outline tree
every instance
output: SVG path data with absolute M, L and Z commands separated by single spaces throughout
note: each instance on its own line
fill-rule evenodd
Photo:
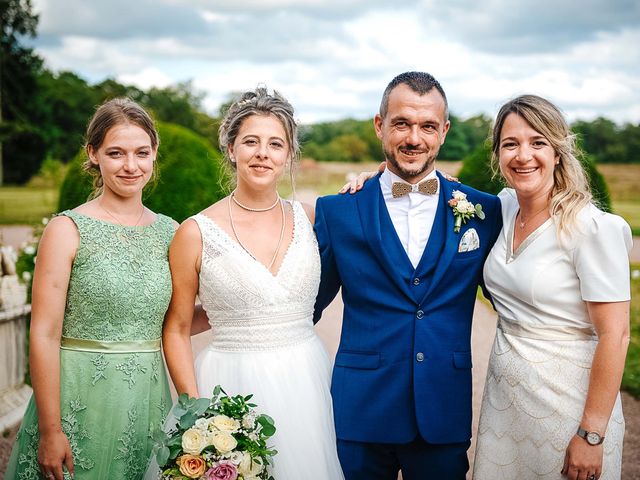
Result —
M 42 160 L 42 139 L 37 128 L 33 127 L 29 120 L 33 109 L 33 99 L 36 88 L 36 78 L 42 66 L 42 61 L 32 50 L 21 45 L 20 40 L 25 36 L 35 37 L 38 19 L 37 15 L 33 14 L 31 0 L 0 0 L 0 23 L 1 27 L 0 50 L 0 186 L 6 181 L 24 181 L 25 173 L 24 165 L 39 164 Z M 2 152 L 9 154 L 6 161 Z
M 224 197 L 229 191 L 229 177 L 220 155 L 206 139 L 181 126 L 158 122 L 158 132 L 161 139 L 157 159 L 158 179 L 145 187 L 143 199 L 146 205 L 154 211 L 165 214 L 180 222 Z M 86 160 L 86 153 L 82 149 L 71 162 L 63 183 L 60 189 L 59 206 L 60 211 L 73 208 L 87 200 L 92 191 L 92 179 L 81 167 Z
M 506 185 L 501 175 L 498 173 L 494 175 L 490 165 L 491 151 L 491 145 L 489 141 L 486 141 L 472 153 L 464 159 L 463 166 L 458 175 L 460 181 L 475 188 L 489 193 L 496 194 Z M 578 157 L 586 174 L 594 201 L 603 211 L 611 212 L 611 201 L 607 185 L 605 180 L 601 173 L 596 169 L 595 163 L 589 155 L 583 154 Z
M 83 143 L 83 134 L 87 124 L 87 120 L 91 117 L 97 104 L 101 103 L 98 93 L 83 79 L 74 73 L 65 71 L 55 74 L 45 70 L 38 79 L 38 99 L 39 107 L 35 121 L 39 125 L 46 143 L 48 156 L 66 163 L 74 157 Z

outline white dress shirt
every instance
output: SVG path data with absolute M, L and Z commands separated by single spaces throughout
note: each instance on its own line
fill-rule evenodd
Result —
M 380 176 L 380 185 L 384 200 L 396 232 L 405 251 L 414 268 L 416 268 L 422 256 L 430 235 L 438 206 L 440 185 L 438 180 L 438 188 L 435 195 L 427 195 L 417 192 L 411 192 L 401 197 L 394 198 L 392 194 L 392 182 L 399 182 L 408 183 L 387 169 Z M 422 181 L 432 178 L 438 179 L 435 168 L 431 173 L 421 180 Z

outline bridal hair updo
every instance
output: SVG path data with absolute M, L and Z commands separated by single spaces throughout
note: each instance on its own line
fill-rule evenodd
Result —
M 534 95 L 523 95 L 509 101 L 502 106 L 496 118 L 492 132 L 492 150 L 491 161 L 494 172 L 499 171 L 499 156 L 501 131 L 508 115 L 514 113 L 523 119 L 536 131 L 547 139 L 558 156 L 559 162 L 555 167 L 553 176 L 554 182 L 550 195 L 550 213 L 555 219 L 560 238 L 570 238 L 577 221 L 577 215 L 582 209 L 593 200 L 586 174 L 578 158 L 581 154 L 576 145 L 576 139 L 561 111 L 553 104 L 544 98 Z
M 85 136 L 85 150 L 88 156 L 90 147 L 95 151 L 101 147 L 109 130 L 115 126 L 131 124 L 139 127 L 149 135 L 153 149 L 157 150 L 159 143 L 159 136 L 154 121 L 146 110 L 136 102 L 125 97 L 108 100 L 99 106 L 89 122 Z M 94 177 L 94 190 L 92 197 L 96 197 L 101 194 L 103 187 L 103 181 L 100 171 L 99 165 L 92 163 L 88 157 L 82 168 Z M 152 180 L 155 176 L 157 171 L 154 163 Z
M 219 146 L 228 165 L 235 170 L 236 166 L 229 156 L 229 147 L 234 144 L 243 121 L 247 118 L 254 115 L 272 116 L 279 120 L 285 130 L 289 151 L 291 178 L 293 184 L 293 173 L 295 160 L 299 158 L 300 150 L 298 135 L 298 126 L 294 118 L 294 110 L 291 104 L 277 90 L 270 94 L 266 87 L 258 87 L 253 91 L 245 92 L 230 106 L 223 119 L 219 131 Z

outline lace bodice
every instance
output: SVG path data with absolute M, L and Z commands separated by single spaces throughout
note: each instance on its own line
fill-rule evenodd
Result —
M 252 257 L 209 217 L 199 214 L 192 217 L 197 223 L 202 235 L 203 247 L 199 289 L 199 297 L 211 323 L 213 335 L 212 348 L 235 351 L 269 349 L 294 344 L 309 338 L 314 334 L 312 316 L 320 278 L 320 262 L 317 243 L 310 223 L 300 203 L 292 202 L 294 223 L 293 238 L 275 277 L 267 268 Z
M 160 337 L 164 317 L 171 295 L 172 288 L 168 260 L 168 248 L 175 230 L 172 219 L 158 213 L 155 223 L 147 226 L 129 227 L 109 223 L 71 211 L 66 211 L 61 214 L 70 217 L 79 229 L 80 241 L 71 272 L 63 328 L 63 337 L 111 341 L 152 340 Z

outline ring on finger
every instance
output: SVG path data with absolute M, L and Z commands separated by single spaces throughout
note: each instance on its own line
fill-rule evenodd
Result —
M 597 478 L 596 474 L 592 474 L 586 478 L 588 479 L 586 480 L 597 480 Z

